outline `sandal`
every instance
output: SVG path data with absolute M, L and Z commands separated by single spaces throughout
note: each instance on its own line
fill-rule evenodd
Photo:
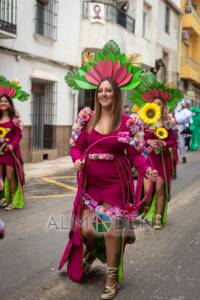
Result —
M 155 222 L 153 228 L 156 230 L 162 229 L 162 216 L 159 214 L 157 214 L 155 218 Z
M 14 209 L 14 207 L 12 203 L 9 204 L 9 205 L 4 208 L 4 210 L 9 211 L 13 209 Z
M 116 279 L 116 283 L 111 287 L 107 285 L 106 285 L 104 290 L 102 294 L 101 295 L 101 299 L 105 300 L 112 299 L 116 296 L 119 289 L 119 285 L 117 280 L 118 272 L 118 268 L 112 267 L 108 267 L 107 270 L 107 277 L 112 277 L 110 278 Z
M 91 267 L 97 256 L 97 252 L 96 249 L 91 251 L 86 251 L 88 252 L 84 255 L 83 260 L 83 271 L 84 273 L 88 273 L 90 271 Z
M 6 201 L 5 198 L 1 199 L 0 204 L 1 209 L 2 208 L 5 208 L 7 206 L 7 202 Z

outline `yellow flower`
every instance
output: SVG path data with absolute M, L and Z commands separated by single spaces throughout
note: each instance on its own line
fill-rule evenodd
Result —
M 147 124 L 153 124 L 155 123 L 160 119 L 161 115 L 161 110 L 159 106 L 155 103 L 146 103 L 141 109 L 139 113 L 139 115 L 143 122 Z
M 168 132 L 164 127 L 160 127 L 156 129 L 155 134 L 157 137 L 158 138 L 162 140 L 167 138 L 168 136 Z
M 134 104 L 132 108 L 132 112 L 135 113 L 137 113 L 139 110 L 139 106 L 136 104 Z
M 3 139 L 6 135 L 8 131 L 9 130 L 4 129 L 6 128 L 0 127 L 0 139 Z
M 18 79 L 14 79 L 13 78 L 12 83 L 18 86 L 22 85 L 21 84 L 20 80 Z
M 129 54 L 127 57 L 128 62 L 129 62 L 134 66 L 141 66 L 142 62 L 142 59 L 140 54 L 138 53 L 131 53 L 133 54 Z

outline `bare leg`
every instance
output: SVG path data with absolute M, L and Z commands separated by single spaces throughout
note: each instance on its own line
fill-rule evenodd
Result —
M 116 268 L 116 276 L 107 276 L 106 283 L 106 285 L 111 287 L 116 284 L 117 280 L 117 269 L 119 262 L 121 251 L 121 239 L 120 237 L 121 233 L 121 229 L 118 229 L 117 222 L 115 221 L 113 221 L 111 228 L 108 233 L 105 234 L 106 258 L 107 256 L 107 268 Z
M 1 163 L 0 166 L 0 191 L 4 190 L 3 189 L 3 177 L 4 167 Z
M 156 191 L 157 197 L 156 212 L 157 214 L 162 215 L 164 208 L 164 181 L 159 175 L 156 181 Z
M 17 185 L 14 172 L 14 168 L 10 166 L 6 166 L 6 176 L 8 180 L 9 184 L 11 199 L 12 202 L 12 199 L 16 191 Z
M 95 240 L 96 240 L 95 236 L 96 236 L 94 228 L 92 226 L 92 220 L 94 216 L 94 212 L 92 212 L 88 209 L 85 209 L 83 212 L 82 223 L 81 228 L 83 236 L 84 242 L 86 244 L 88 251 L 92 251 L 96 249 L 96 247 Z
M 144 191 L 146 194 L 149 190 L 151 185 L 151 181 L 148 179 L 144 178 Z M 149 207 L 150 207 L 152 200 L 152 195 L 149 195 L 151 196 L 147 199 L 146 204 L 146 206 L 145 209 L 147 213 Z

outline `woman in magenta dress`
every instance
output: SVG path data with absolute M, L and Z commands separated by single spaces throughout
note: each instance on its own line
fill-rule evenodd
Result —
M 10 82 L 4 78 L 1 77 L 0 80 L 0 195 L 1 199 L 5 199 L 1 202 L 1 206 L 5 206 L 5 210 L 9 210 L 13 208 L 24 208 L 24 194 L 22 188 L 24 184 L 24 177 L 23 164 L 20 147 L 20 141 L 22 137 L 22 123 L 18 113 L 15 110 L 12 98 L 21 96 L 24 100 L 29 95 L 22 91 L 18 83 Z
M 169 121 L 170 121 L 166 112 L 166 105 L 164 101 L 160 98 L 156 97 L 153 101 L 155 103 L 161 108 L 161 119 L 156 124 L 157 128 L 165 128 L 168 132 L 167 136 L 164 140 L 160 140 L 155 133 L 155 129 L 150 128 L 146 127 L 145 130 L 145 138 L 144 136 L 146 146 L 148 149 L 149 156 L 148 158 L 151 164 L 158 172 L 158 176 L 155 183 L 155 199 L 153 195 L 149 202 L 150 210 L 148 206 L 145 208 L 148 212 L 145 219 L 152 223 L 153 222 L 154 229 L 161 229 L 162 225 L 166 224 L 167 220 L 167 205 L 170 198 L 171 181 L 173 177 L 174 171 L 174 154 L 176 153 L 177 143 L 176 137 L 173 131 L 169 126 Z M 150 183 L 148 179 L 144 179 L 145 190 L 148 190 Z M 166 129 L 166 123 L 168 127 Z M 151 204 L 152 198 L 153 200 Z
M 109 76 L 102 71 L 107 72 L 112 63 L 110 61 L 105 69 L 92 68 L 89 74 L 85 73 L 89 82 L 96 83 L 97 90 L 95 100 L 95 111 L 93 112 L 88 108 L 83 109 L 79 114 L 77 121 L 73 126 L 71 144 L 72 144 L 71 153 L 75 168 L 78 172 L 78 188 L 73 208 L 71 229 L 67 246 L 60 262 L 60 270 L 67 261 L 67 270 L 68 276 L 75 281 L 80 281 L 85 273 L 89 270 L 94 260 L 98 258 L 102 261 L 107 263 L 107 275 L 105 288 L 100 299 L 113 299 L 117 293 L 119 285 L 122 279 L 122 261 L 126 242 L 131 242 L 127 240 L 127 224 L 121 228 L 116 226 L 119 219 L 124 222 L 126 213 L 128 215 L 132 207 L 131 203 L 135 195 L 134 191 L 133 180 L 131 173 L 131 166 L 129 160 L 133 162 L 141 174 L 152 180 L 156 178 L 157 172 L 151 170 L 145 158 L 141 153 L 143 138 L 143 133 L 141 129 L 141 124 L 136 122 L 136 120 L 122 114 L 123 105 L 121 91 L 119 87 L 120 72 L 115 78 L 114 72 L 110 72 L 112 76 Z M 108 230 L 102 231 L 102 222 Z M 97 74 L 100 74 L 101 69 L 101 78 L 96 78 Z
M 155 183 L 154 192 L 148 201 L 147 201 L 144 214 L 146 219 L 149 223 L 152 223 L 155 229 L 161 229 L 163 225 L 167 223 L 167 205 L 170 198 L 171 180 L 175 177 L 177 160 L 178 160 L 177 153 L 177 140 L 174 128 L 174 122 L 168 111 L 172 112 L 178 103 L 183 98 L 182 92 L 176 89 L 168 87 L 161 83 L 157 82 L 156 78 L 152 73 L 147 73 L 142 76 L 142 84 L 138 86 L 135 90 L 130 93 L 129 98 L 135 103 L 141 106 L 141 107 L 147 103 L 156 103 L 160 108 L 161 112 L 161 116 L 159 120 L 151 125 L 144 124 L 145 128 L 145 137 L 144 135 L 146 149 L 146 153 L 148 153 L 148 159 L 152 167 L 158 171 L 158 176 Z M 150 183 L 148 179 L 144 179 L 144 186 L 145 190 L 149 190 Z

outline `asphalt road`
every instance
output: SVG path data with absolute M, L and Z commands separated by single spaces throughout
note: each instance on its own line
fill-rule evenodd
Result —
M 0 241 L 0 300 L 23 299 L 29 300 L 48 299 L 64 300 L 69 299 L 85 300 L 89 298 L 98 299 L 104 286 L 105 272 L 105 266 L 97 262 L 92 270 L 80 285 L 70 281 L 67 277 L 65 271 L 58 273 L 57 268 L 58 262 L 66 243 L 73 199 L 73 190 L 66 190 L 65 184 L 75 188 L 75 179 L 71 173 L 72 177 L 66 178 L 60 177 L 55 179 L 61 184 L 60 186 L 39 179 L 29 182 L 26 188 L 27 205 L 25 210 L 6 212 L 0 210 L 0 215 L 6 223 L 6 239 Z M 169 224 L 161 231 L 154 231 L 147 226 L 136 231 L 137 241 L 134 245 L 127 247 L 124 260 L 124 283 L 116 299 L 125 299 L 148 300 L 152 299 L 169 300 L 200 300 L 199 280 L 200 276 L 200 224 L 199 220 L 200 210 L 200 157 L 199 152 L 193 152 L 187 165 L 179 165 L 178 179 L 173 182 L 173 195 L 169 209 Z

